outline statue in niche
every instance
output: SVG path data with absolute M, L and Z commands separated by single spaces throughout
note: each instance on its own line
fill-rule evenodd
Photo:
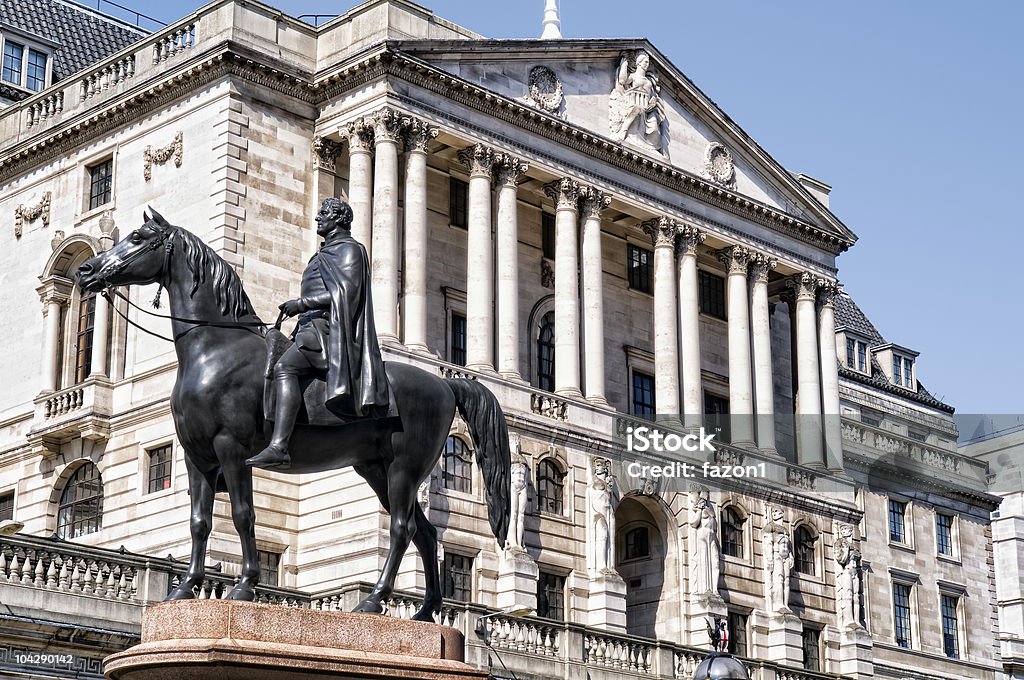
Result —
M 764 561 L 764 570 L 766 609 L 770 615 L 791 613 L 788 605 L 790 589 L 790 576 L 794 563 L 791 541 L 784 520 L 784 512 L 781 507 L 771 506 L 768 510 L 769 519 L 762 533 L 762 545 Z
M 610 461 L 604 458 L 596 457 L 591 460 L 591 477 L 587 492 L 588 523 L 589 538 L 588 543 L 590 553 L 588 561 L 592 570 L 601 573 L 611 572 L 614 561 L 612 551 L 615 529 L 613 500 L 614 482 L 610 469 Z
M 702 485 L 694 484 L 690 488 L 691 503 L 688 523 L 693 530 L 690 554 L 690 581 L 693 595 L 716 594 L 720 573 L 720 546 L 717 510 L 709 497 L 709 490 Z
M 667 157 L 669 150 L 669 135 L 665 104 L 660 95 L 660 87 L 657 74 L 649 70 L 650 58 L 644 50 L 638 50 L 631 66 L 629 56 L 622 56 L 616 75 L 616 83 L 609 100 L 609 120 L 611 136 L 615 141 L 623 141 L 627 138 L 656 150 Z
M 520 436 L 514 433 L 509 436 L 513 458 L 510 471 L 510 510 L 508 536 L 505 549 L 514 552 L 525 552 L 524 536 L 525 532 L 524 520 L 528 501 L 527 492 L 527 485 L 528 465 L 522 457 Z
M 859 626 L 860 617 L 859 604 L 859 593 L 860 587 L 859 564 L 860 554 L 854 543 L 853 536 L 853 525 L 843 523 L 838 525 L 838 536 L 833 544 L 832 550 L 836 565 L 836 599 L 838 627 L 842 630 Z

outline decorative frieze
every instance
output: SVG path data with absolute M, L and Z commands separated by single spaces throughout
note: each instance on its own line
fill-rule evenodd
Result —
M 816 476 L 809 471 L 801 468 L 793 467 L 787 468 L 787 483 L 795 488 L 806 491 L 814 490 L 816 482 Z
M 14 232 L 16 238 L 21 238 L 23 231 L 23 224 L 40 218 L 44 227 L 48 226 L 50 221 L 51 192 L 47 190 L 36 205 L 28 207 L 22 204 L 17 206 L 14 213 Z
M 652 242 L 656 247 L 661 246 L 673 246 L 675 238 L 678 232 L 678 223 L 671 219 L 663 216 L 643 222 L 641 225 L 642 230 L 650 237 Z
M 578 181 L 568 178 L 564 178 L 544 185 L 545 194 L 555 202 L 557 210 L 577 210 L 582 187 Z
M 494 165 L 501 155 L 495 152 L 495 150 L 483 144 L 478 143 L 466 148 L 460 150 L 457 154 L 458 159 L 468 168 L 470 176 L 483 176 L 490 177 Z
M 317 169 L 324 170 L 331 172 L 336 172 L 336 160 L 341 151 L 341 144 L 334 140 L 317 135 L 312 139 L 312 147 L 314 154 L 314 162 Z
M 153 164 L 162 165 L 173 158 L 175 167 L 181 167 L 183 156 L 183 134 L 180 130 L 175 136 L 171 143 L 164 147 L 154 150 L 148 144 L 144 151 L 144 164 L 143 173 L 145 181 L 150 181 L 152 176 L 152 168 Z

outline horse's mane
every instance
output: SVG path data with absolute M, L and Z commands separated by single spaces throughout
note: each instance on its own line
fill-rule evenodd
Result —
M 256 315 L 238 276 L 231 266 L 193 233 L 181 227 L 173 227 L 182 246 L 187 266 L 193 277 L 193 281 L 190 296 L 195 294 L 199 286 L 206 281 L 207 276 L 211 276 L 211 282 L 218 305 L 224 315 L 236 320 L 248 315 Z

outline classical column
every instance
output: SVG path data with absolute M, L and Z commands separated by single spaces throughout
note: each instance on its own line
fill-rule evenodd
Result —
M 494 370 L 494 320 L 493 313 L 494 291 L 494 259 L 491 222 L 491 185 L 492 169 L 497 156 L 494 150 L 482 144 L 477 144 L 457 152 L 459 160 L 468 166 L 470 177 L 468 191 L 468 223 L 467 304 L 466 308 L 467 324 L 467 367 L 479 370 Z
M 699 426 L 702 416 L 702 390 L 699 327 L 699 307 L 697 253 L 697 247 L 705 240 L 705 235 L 694 226 L 684 225 L 679 227 L 677 241 L 679 309 L 680 369 L 682 381 L 682 411 L 685 415 L 684 422 L 687 426 Z
M 752 415 L 754 411 L 752 393 L 751 366 L 751 341 L 749 317 L 748 268 L 751 253 L 743 246 L 734 246 L 719 253 L 728 270 L 727 297 L 728 350 L 731 440 L 733 444 L 750 445 L 754 444 Z
M 605 394 L 605 358 L 602 249 L 601 240 L 601 213 L 610 204 L 611 196 L 593 187 L 586 187 L 581 190 L 581 205 L 584 219 L 581 249 L 582 266 L 583 344 L 585 361 L 584 370 L 585 395 L 588 400 L 601 405 L 607 405 Z
M 45 312 L 45 333 L 43 349 L 43 360 L 42 371 L 43 377 L 42 388 L 43 392 L 51 392 L 56 390 L 58 386 L 58 371 L 59 363 L 58 359 L 61 315 L 61 307 L 67 300 L 66 296 L 59 295 L 56 291 L 51 290 L 44 294 L 43 301 Z
M 497 323 L 498 369 L 501 374 L 511 379 L 521 379 L 519 361 L 519 312 L 518 217 L 517 190 L 519 180 L 528 169 L 528 165 L 514 156 L 502 154 L 498 163 L 497 176 L 497 229 L 496 233 L 497 283 Z
M 373 165 L 372 159 L 373 139 L 373 128 L 369 122 L 361 119 L 346 124 L 341 131 L 348 141 L 349 157 L 349 177 L 348 202 L 353 210 L 352 233 L 353 237 L 365 246 L 369 254 L 371 254 L 372 183 Z
M 769 272 L 776 267 L 777 260 L 762 254 L 757 254 L 751 259 L 750 274 L 752 283 L 751 295 L 752 362 L 754 369 L 754 391 L 755 397 L 757 445 L 761 450 L 776 453 L 774 407 L 773 376 L 773 367 L 771 351 L 771 335 L 767 285 Z
M 90 376 L 108 376 L 107 355 L 109 341 L 110 305 L 107 299 L 97 294 L 95 299 L 93 339 Z
M 791 277 L 789 283 L 795 290 L 797 392 L 796 397 L 796 428 L 797 459 L 800 464 L 819 464 L 823 463 L 820 420 L 821 416 L 821 399 L 817 324 L 815 303 L 818 280 L 808 272 Z
M 567 396 L 582 396 L 580 388 L 579 333 L 579 303 L 577 235 L 579 183 L 567 177 L 544 186 L 545 192 L 556 202 L 555 235 L 555 392 Z
M 841 291 L 839 284 L 832 281 L 823 281 L 819 290 L 819 342 L 825 454 L 825 461 L 829 469 L 843 469 L 843 464 L 838 373 L 838 358 L 836 345 L 834 299 Z
M 398 295 L 399 238 L 398 231 L 398 145 L 401 138 L 402 120 L 396 111 L 387 107 L 373 113 L 375 147 L 373 189 L 372 246 L 372 292 L 375 323 L 378 339 L 398 341 L 397 309 Z
M 407 124 L 406 145 L 406 169 L 404 211 L 405 233 L 404 245 L 405 253 L 403 275 L 403 342 L 409 349 L 423 352 L 427 351 L 426 336 L 427 323 L 426 318 L 427 257 L 428 241 L 427 210 L 427 146 L 430 140 L 437 136 L 438 130 L 417 119 L 410 119 Z
M 642 228 L 651 238 L 654 245 L 654 309 L 655 397 L 656 413 L 676 416 L 680 413 L 679 398 L 679 368 L 676 284 L 674 265 L 674 243 L 678 228 L 677 223 L 665 216 L 642 223 Z

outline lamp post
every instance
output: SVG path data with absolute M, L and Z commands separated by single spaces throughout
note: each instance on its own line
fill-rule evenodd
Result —
M 499 616 L 509 616 L 515 618 L 521 618 L 533 613 L 533 608 L 522 606 L 511 606 L 500 611 L 485 615 L 479 618 L 476 623 L 475 630 L 476 634 L 495 655 L 506 672 L 510 674 L 513 680 L 518 680 L 517 676 L 509 669 L 495 648 L 491 646 L 486 627 L 485 620 L 491 618 Z

